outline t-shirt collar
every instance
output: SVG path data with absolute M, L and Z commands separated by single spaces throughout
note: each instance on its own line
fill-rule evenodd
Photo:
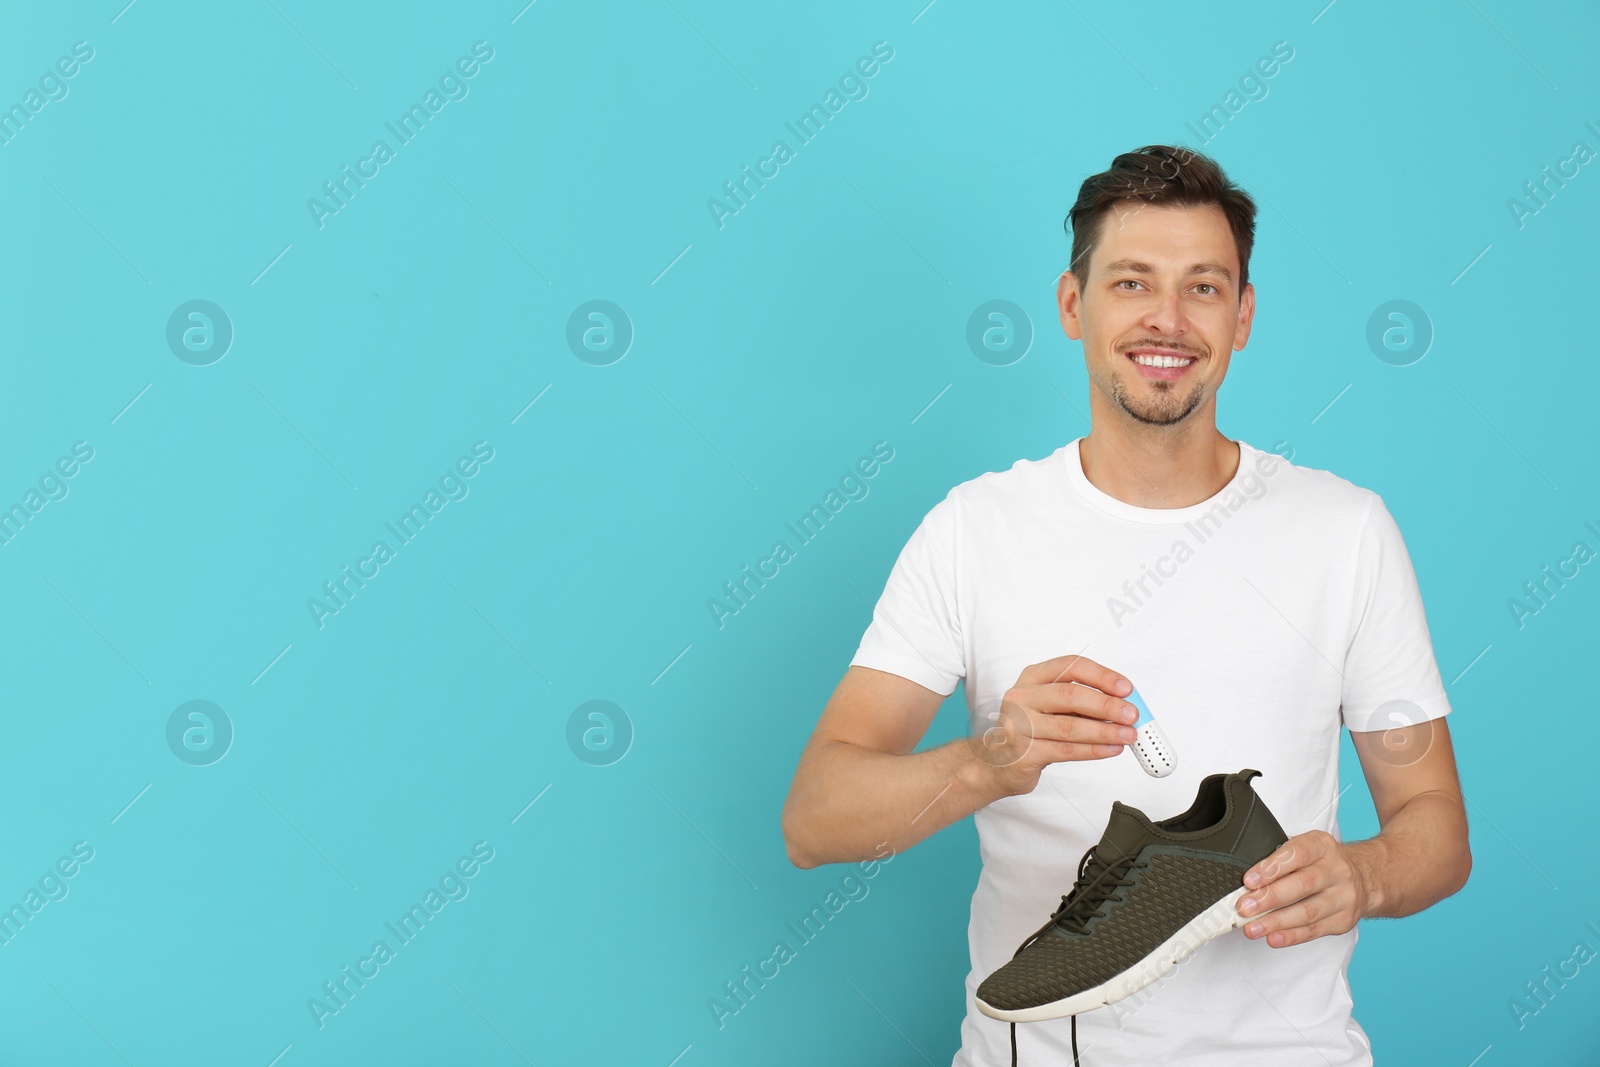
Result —
M 1079 437 L 1058 451 L 1066 480 L 1081 499 L 1102 511 L 1122 519 L 1149 524 L 1181 524 L 1195 519 L 1209 511 L 1232 490 L 1237 486 L 1249 467 L 1255 463 L 1255 454 L 1259 451 L 1240 439 L 1235 442 L 1240 448 L 1240 464 L 1229 482 L 1210 498 L 1190 506 L 1179 508 L 1146 508 L 1127 503 L 1104 492 L 1090 482 L 1083 470 L 1080 448 L 1083 438 Z

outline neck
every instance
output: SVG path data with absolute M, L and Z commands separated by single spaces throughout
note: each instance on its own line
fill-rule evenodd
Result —
M 1198 504 L 1216 495 L 1236 473 L 1241 457 L 1241 448 L 1210 425 L 1187 432 L 1168 427 L 1153 427 L 1140 424 L 1136 428 L 1095 426 L 1080 443 L 1080 459 L 1087 481 L 1106 494 L 1133 506 L 1160 509 L 1180 508 Z

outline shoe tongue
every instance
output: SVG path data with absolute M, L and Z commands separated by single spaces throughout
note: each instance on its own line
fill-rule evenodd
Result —
M 1113 801 L 1111 814 L 1101 839 L 1096 848 L 1096 857 L 1102 866 L 1109 866 L 1121 860 L 1135 856 L 1147 842 L 1156 836 L 1154 826 L 1142 812 L 1119 801 Z

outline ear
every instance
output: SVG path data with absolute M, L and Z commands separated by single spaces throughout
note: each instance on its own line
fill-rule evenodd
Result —
M 1071 340 L 1081 340 L 1083 335 L 1081 316 L 1082 302 L 1076 277 L 1070 270 L 1063 273 L 1059 279 L 1056 287 L 1059 315 L 1064 332 Z
M 1247 344 L 1253 323 L 1253 319 L 1255 307 L 1255 292 L 1253 283 L 1248 283 L 1245 287 L 1240 302 L 1233 346 L 1234 351 L 1242 350 Z

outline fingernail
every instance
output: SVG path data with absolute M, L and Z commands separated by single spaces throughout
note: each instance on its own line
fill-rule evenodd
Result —
M 1129 727 L 1124 727 L 1119 730 L 1119 736 L 1124 740 L 1130 742 L 1136 740 L 1137 736 L 1136 731 Z
M 1259 886 L 1261 879 L 1260 875 L 1254 871 L 1250 871 L 1244 878 L 1245 884 L 1251 888 Z
M 1262 930 L 1262 924 L 1258 923 L 1251 923 L 1246 928 L 1247 936 L 1256 937 L 1260 935 Z
M 1246 897 L 1242 902 L 1240 909 L 1242 914 L 1250 914 L 1256 911 L 1258 907 L 1257 901 L 1252 898 Z

